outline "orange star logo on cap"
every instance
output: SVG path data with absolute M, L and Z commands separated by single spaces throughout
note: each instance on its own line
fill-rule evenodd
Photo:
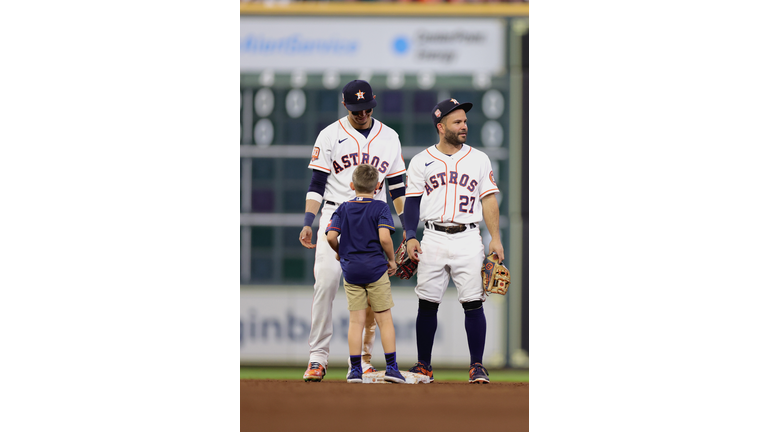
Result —
M 457 100 L 452 98 L 451 100 L 454 104 L 458 105 L 459 103 Z
M 360 91 L 359 90 L 357 94 L 356 92 L 357 99 L 358 98 L 357 100 L 364 99 L 364 96 L 365 92 Z

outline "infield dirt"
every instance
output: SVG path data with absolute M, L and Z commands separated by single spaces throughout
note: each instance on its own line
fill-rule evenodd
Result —
M 325 380 L 318 383 L 283 380 L 263 380 L 241 379 L 240 408 L 241 431 L 352 431 L 356 432 L 435 431 L 503 431 L 508 432 L 529 431 L 529 383 L 494 382 L 485 385 L 456 382 L 434 382 L 430 384 L 350 384 L 343 381 Z

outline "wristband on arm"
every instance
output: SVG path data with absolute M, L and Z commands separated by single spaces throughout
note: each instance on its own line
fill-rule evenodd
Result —
M 311 227 L 316 215 L 310 212 L 305 212 L 304 222 L 304 226 L 309 226 Z

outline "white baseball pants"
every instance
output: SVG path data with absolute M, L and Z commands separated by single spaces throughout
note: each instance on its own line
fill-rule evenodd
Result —
M 479 300 L 485 301 L 486 295 L 482 285 L 482 277 L 481 272 L 485 250 L 478 228 L 473 228 L 460 233 L 450 234 L 429 229 L 425 229 L 420 245 L 422 252 L 419 256 L 420 261 L 417 270 L 417 285 L 415 289 L 418 298 L 437 303 L 441 303 L 451 277 L 458 290 L 458 299 L 460 303 Z

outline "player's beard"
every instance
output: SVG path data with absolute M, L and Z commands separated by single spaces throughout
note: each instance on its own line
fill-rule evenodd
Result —
M 454 133 L 450 130 L 446 129 L 444 137 L 445 141 L 449 144 L 459 147 L 466 141 L 466 136 L 461 136 L 457 133 Z

